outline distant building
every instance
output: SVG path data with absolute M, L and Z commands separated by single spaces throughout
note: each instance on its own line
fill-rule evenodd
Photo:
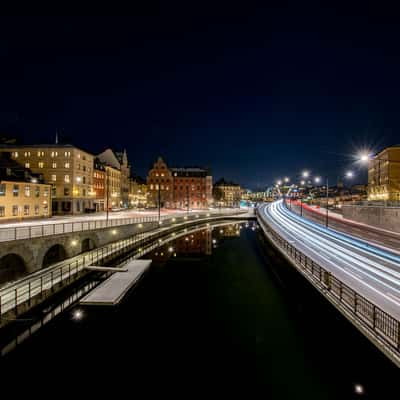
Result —
M 148 188 L 145 180 L 138 176 L 132 176 L 129 181 L 129 201 L 130 207 L 139 208 L 143 208 L 147 207 L 148 197 Z
M 114 182 L 114 189 L 117 185 L 119 187 L 119 191 L 118 196 L 114 196 L 113 202 L 115 207 L 129 207 L 129 187 L 130 167 L 128 161 L 126 150 L 122 152 L 115 152 L 111 149 L 107 149 L 98 155 L 99 160 L 104 164 L 110 166 L 108 167 L 113 168 L 113 175 L 117 175 L 114 170 L 119 170 L 119 177 L 120 181 L 118 185 Z
M 227 181 L 223 177 L 214 184 L 213 190 L 213 194 L 215 202 L 220 204 L 221 206 L 228 207 L 239 207 L 242 194 L 241 188 L 239 184 L 233 182 Z
M 25 168 L 11 158 L 11 154 L 3 151 L 0 155 L 0 221 L 6 220 L 47 217 L 51 216 L 51 210 L 50 206 L 51 200 L 51 185 L 43 184 L 43 177 L 38 174 L 34 174 L 29 169 Z
M 34 173 L 40 174 L 44 177 L 44 182 L 52 186 L 52 214 L 76 214 L 83 213 L 88 210 L 94 209 L 94 191 L 92 190 L 93 176 L 93 164 L 94 156 L 87 152 L 72 145 L 66 144 L 20 145 L 11 145 L 2 144 L 0 147 L 0 152 L 11 152 L 12 158 L 21 165 L 29 169 Z
M 160 201 L 161 207 L 181 209 L 191 208 L 192 209 L 204 209 L 209 207 L 212 203 L 212 177 L 209 169 L 196 167 L 174 168 L 169 168 L 160 156 L 148 173 L 147 181 L 149 194 L 149 203 L 153 206 L 157 206 Z
M 400 201 L 400 146 L 393 146 L 385 149 L 379 153 L 369 161 L 368 170 L 368 200 L 374 201 L 377 200 L 392 200 Z

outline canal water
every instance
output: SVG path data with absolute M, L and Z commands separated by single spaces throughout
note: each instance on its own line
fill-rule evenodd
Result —
M 153 259 L 152 267 L 140 283 L 118 307 L 108 308 L 74 306 L 61 314 L 0 360 L 2 383 L 18 378 L 22 388 L 27 381 L 40 392 L 54 384 L 58 392 L 48 392 L 59 395 L 71 392 L 78 396 L 85 389 L 92 397 L 108 393 L 114 398 L 125 396 L 140 398 L 158 395 L 191 399 L 200 396 L 227 398 L 240 395 L 246 398 L 281 399 L 400 399 L 398 388 L 399 370 L 377 350 L 291 267 L 274 250 L 256 227 L 250 223 L 200 230 L 158 249 L 146 257 Z

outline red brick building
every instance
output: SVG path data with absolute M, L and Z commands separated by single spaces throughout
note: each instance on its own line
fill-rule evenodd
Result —
M 97 157 L 94 161 L 93 176 L 93 191 L 95 192 L 95 196 L 94 203 L 96 211 L 105 211 L 105 199 L 106 177 L 106 172 L 104 166 Z
M 179 209 L 204 209 L 209 207 L 212 202 L 212 177 L 208 169 L 195 167 L 181 168 L 169 168 L 160 156 L 148 174 L 147 180 L 148 188 L 150 195 L 150 205 L 157 206 L 160 198 L 161 207 Z

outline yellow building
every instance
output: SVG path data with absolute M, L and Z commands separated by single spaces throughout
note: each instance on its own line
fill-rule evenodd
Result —
M 105 205 L 106 209 L 114 209 L 122 207 L 121 192 L 121 172 L 120 170 L 109 165 L 104 164 L 105 172 Z
M 213 191 L 214 199 L 216 203 L 222 206 L 227 207 L 239 207 L 242 194 L 242 191 L 240 185 L 232 182 L 228 182 L 223 178 L 214 184 Z
M 393 146 L 385 149 L 379 153 L 369 161 L 368 170 L 368 200 L 373 201 L 379 200 L 390 201 L 400 201 L 400 146 Z
M 129 192 L 129 199 L 130 207 L 139 208 L 147 208 L 148 197 L 150 194 L 146 182 L 142 178 L 138 177 L 134 177 L 130 179 Z
M 9 153 L 0 153 L 0 221 L 9 220 L 18 220 L 30 218 L 34 218 L 47 217 L 51 216 L 50 198 L 51 192 L 51 186 L 42 183 L 40 176 L 36 176 L 10 158 Z

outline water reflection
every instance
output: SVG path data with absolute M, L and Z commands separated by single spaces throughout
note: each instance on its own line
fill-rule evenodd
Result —
M 162 265 L 172 258 L 197 259 L 201 259 L 212 254 L 212 251 L 220 244 L 222 240 L 230 238 L 239 238 L 243 229 L 250 229 L 255 230 L 257 226 L 256 222 L 250 223 L 229 223 L 225 222 L 216 226 L 207 226 L 206 228 L 193 232 L 187 233 L 187 235 L 182 236 L 173 241 L 159 247 L 144 257 L 152 259 L 154 265 Z

